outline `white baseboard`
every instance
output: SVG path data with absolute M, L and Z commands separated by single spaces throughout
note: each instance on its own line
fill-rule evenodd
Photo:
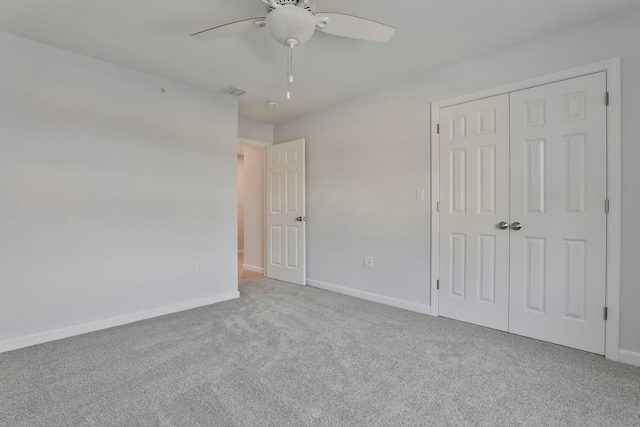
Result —
M 264 274 L 264 268 L 246 264 L 243 264 L 243 269 L 246 270 L 257 273 Z
M 187 310 L 217 303 L 237 298 L 239 297 L 239 291 L 235 291 L 227 293 L 178 304 L 172 305 L 135 313 L 64 328 L 18 338 L 0 342 L 0 353 L 65 338 L 131 323 L 138 321 Z
M 366 300 L 375 302 L 400 308 L 424 314 L 431 314 L 430 306 L 425 305 L 403 300 L 363 291 L 353 289 L 327 283 L 310 279 L 307 279 L 306 283 L 310 286 L 343 294 Z
M 619 362 L 625 363 L 637 366 L 640 366 L 640 353 L 627 350 L 620 349 L 619 352 Z

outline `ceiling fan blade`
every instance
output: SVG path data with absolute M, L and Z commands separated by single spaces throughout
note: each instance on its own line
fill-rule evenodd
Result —
M 236 35 L 250 31 L 254 29 L 262 28 L 264 27 L 265 17 L 259 17 L 257 18 L 252 18 L 233 22 L 214 27 L 192 34 L 193 38 L 202 41 Z
M 339 36 L 378 42 L 387 42 L 392 38 L 395 32 L 395 28 L 378 22 L 355 16 L 340 13 L 329 12 L 325 13 L 320 13 L 316 14 L 316 18 L 320 23 L 317 29 L 326 33 Z M 324 17 L 329 21 L 323 27 L 321 23 Z

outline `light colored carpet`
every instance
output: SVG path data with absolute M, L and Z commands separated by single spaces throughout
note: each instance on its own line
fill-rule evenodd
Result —
M 236 300 L 6 353 L 0 355 L 0 426 L 390 426 L 419 425 L 516 426 L 640 426 L 640 368 L 608 361 L 595 355 L 442 318 L 438 319 L 317 289 L 264 279 L 240 285 L 241 298 Z

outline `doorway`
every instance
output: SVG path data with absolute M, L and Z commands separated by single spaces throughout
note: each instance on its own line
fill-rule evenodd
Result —
M 264 278 L 264 148 L 257 146 L 261 143 L 251 141 L 243 141 L 238 144 L 237 163 L 237 205 L 238 211 L 237 215 L 238 227 L 238 283 Z

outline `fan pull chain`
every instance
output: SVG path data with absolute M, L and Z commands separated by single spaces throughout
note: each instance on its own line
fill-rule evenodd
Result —
M 287 99 L 291 99 L 290 85 L 293 81 L 293 48 L 288 46 L 287 51 L 288 49 L 287 62 Z
M 287 56 L 287 99 L 291 100 L 291 92 L 290 87 L 294 80 L 293 75 L 293 49 L 297 43 L 297 41 L 292 39 L 288 39 L 285 47 L 285 51 Z

